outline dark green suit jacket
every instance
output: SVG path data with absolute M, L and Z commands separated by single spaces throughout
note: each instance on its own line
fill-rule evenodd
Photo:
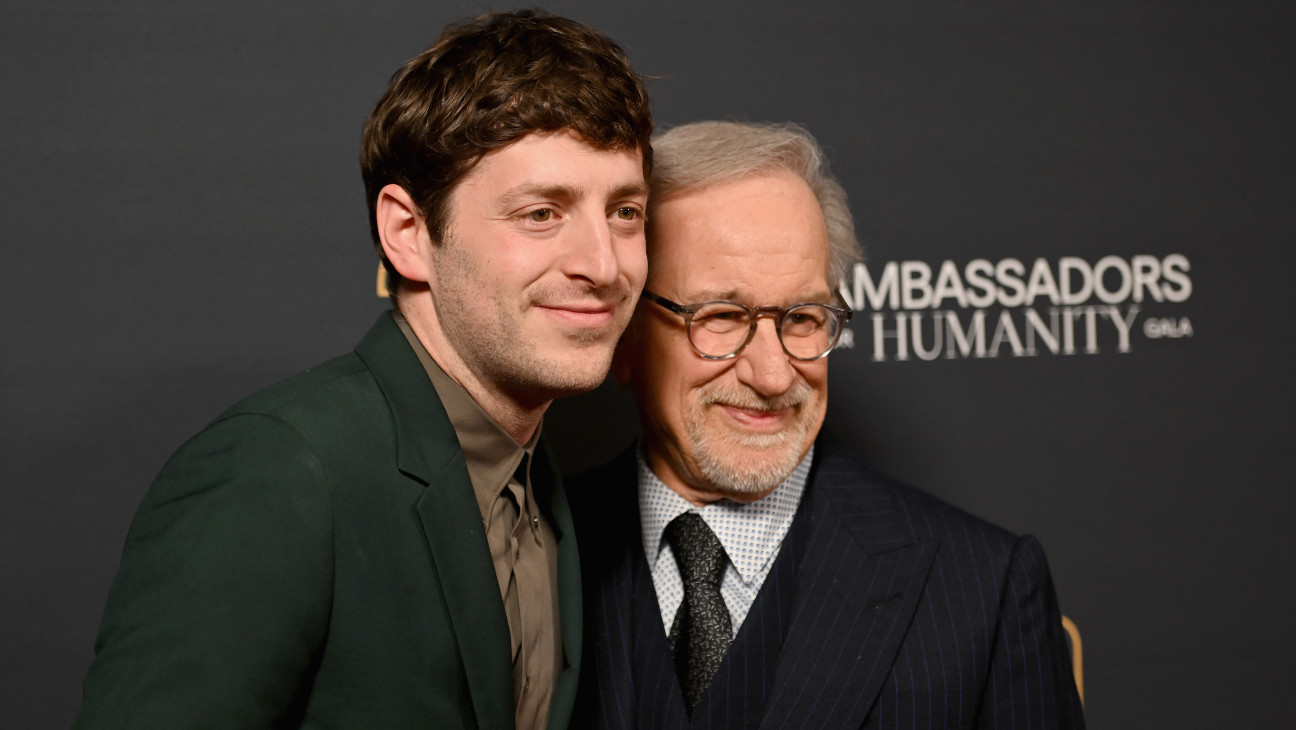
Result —
M 129 531 L 120 569 L 109 597 L 76 728 L 513 728 L 514 705 L 508 628 L 480 513 L 454 431 L 420 362 L 389 315 L 384 314 L 355 351 L 267 389 L 232 408 L 176 452 L 149 490 Z M 579 566 L 569 508 L 551 459 L 544 457 L 552 477 L 537 498 L 558 534 L 558 580 L 565 665 L 554 692 L 549 728 L 566 728 L 575 692 L 581 646 Z

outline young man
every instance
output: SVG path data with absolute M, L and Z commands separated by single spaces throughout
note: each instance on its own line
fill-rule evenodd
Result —
M 77 727 L 563 728 L 568 723 L 579 671 L 581 623 L 574 533 L 564 492 L 538 438 L 542 415 L 552 399 L 591 389 L 601 382 L 646 276 L 643 223 L 652 122 L 643 86 L 614 42 L 580 23 L 530 11 L 486 16 L 453 28 L 396 73 L 365 128 L 361 157 L 375 243 L 388 272 L 396 311 L 383 315 L 355 350 L 237 404 L 177 452 L 151 487 L 135 518 L 104 617 Z
M 774 728 L 1071 728 L 1083 725 L 1053 589 L 1042 551 L 1033 538 L 1014 535 L 873 472 L 821 433 L 828 400 L 828 356 L 851 312 L 836 294 L 837 283 L 859 254 L 843 190 L 828 174 L 816 142 L 798 128 L 700 122 L 673 129 L 657 138 L 649 232 L 650 277 L 632 323 L 619 347 L 612 371 L 633 388 L 644 432 L 638 449 L 572 485 L 585 572 L 587 640 L 578 727 L 622 728 L 749 727 Z

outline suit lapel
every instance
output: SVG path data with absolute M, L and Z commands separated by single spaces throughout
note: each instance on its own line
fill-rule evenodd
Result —
M 792 622 L 788 629 L 762 727 L 857 727 L 862 723 L 888 675 L 904 635 L 916 609 L 935 555 L 935 543 L 916 541 L 899 506 L 883 487 L 863 477 L 858 467 L 835 457 L 829 444 L 817 446 L 816 463 L 803 509 L 810 509 L 810 540 L 798 575 Z
M 513 722 L 513 682 L 506 617 L 484 533 L 480 510 L 473 496 L 463 460 L 461 455 L 446 464 L 444 470 L 434 477 L 417 506 L 455 634 L 480 728 L 511 727 Z
M 389 403 L 397 436 L 396 464 L 403 474 L 428 486 L 416 506 L 456 637 L 479 729 L 513 727 L 512 674 L 507 623 L 478 507 L 454 430 L 421 363 L 390 316 L 385 314 L 355 350 L 373 374 Z

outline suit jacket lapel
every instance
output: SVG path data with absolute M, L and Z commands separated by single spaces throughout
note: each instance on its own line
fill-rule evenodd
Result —
M 904 514 L 885 489 L 862 476 L 859 467 L 834 456 L 831 445 L 821 443 L 817 448 L 811 488 L 801 509 L 811 509 L 810 539 L 798 576 L 792 623 L 786 636 L 761 727 L 856 727 L 861 725 L 890 671 L 902 640 L 915 611 L 935 555 L 935 543 L 915 541 Z
M 397 436 L 396 464 L 402 473 L 428 486 L 416 505 L 458 643 L 479 729 L 513 727 L 512 673 L 507 623 L 478 507 L 454 430 L 422 365 L 389 315 L 385 314 L 355 350 L 370 369 L 386 397 L 394 419 Z

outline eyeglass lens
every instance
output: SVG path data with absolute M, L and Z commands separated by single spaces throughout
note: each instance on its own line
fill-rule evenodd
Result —
M 709 357 L 727 357 L 742 348 L 750 332 L 752 313 L 736 304 L 724 302 L 711 302 L 698 307 L 690 322 L 689 336 L 695 348 Z M 812 359 L 825 354 L 834 344 L 839 324 L 836 314 L 823 305 L 807 304 L 789 309 L 782 318 L 779 335 L 785 349 L 794 357 Z

